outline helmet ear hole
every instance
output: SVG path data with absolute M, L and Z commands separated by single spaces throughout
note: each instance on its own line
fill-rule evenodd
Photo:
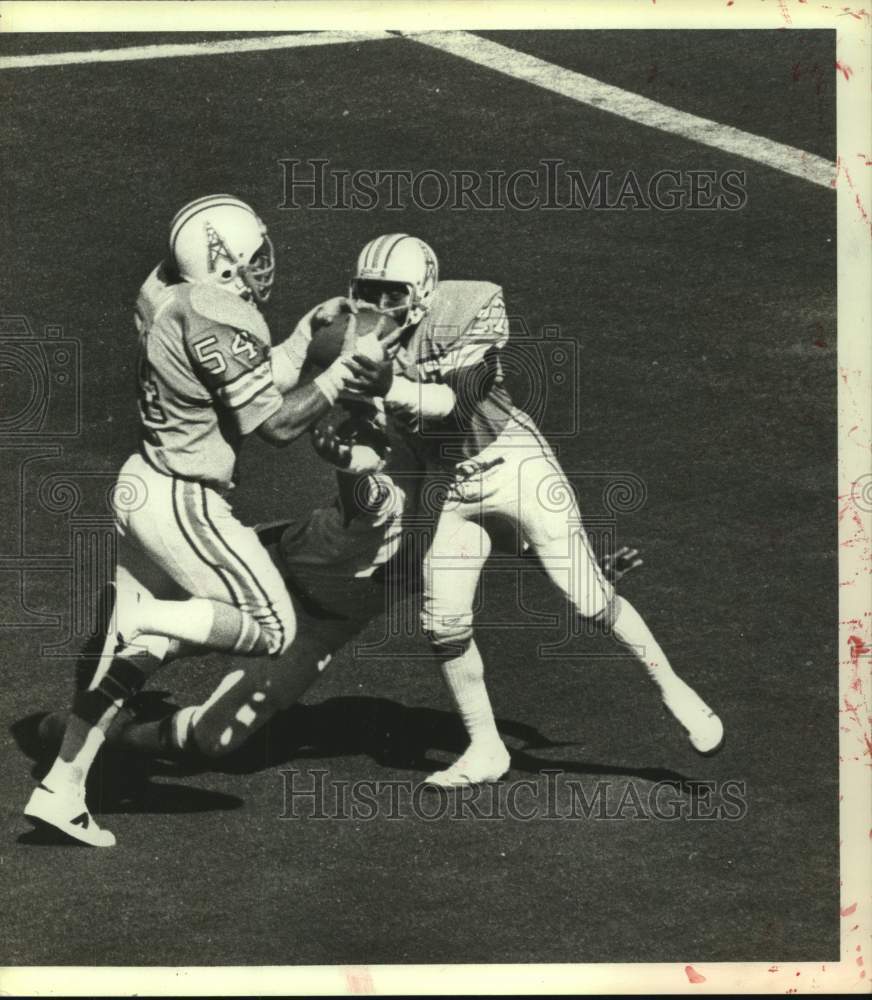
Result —
M 229 280 L 232 276 L 233 272 L 229 269 L 226 269 L 221 272 L 221 277 L 226 280 Z

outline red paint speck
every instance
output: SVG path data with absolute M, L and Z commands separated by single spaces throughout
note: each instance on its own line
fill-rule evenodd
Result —
M 819 348 L 825 348 L 828 346 L 826 341 L 819 338 L 814 340 L 814 345 Z
M 835 63 L 835 68 L 842 73 L 847 81 L 853 73 L 851 67 L 846 64 L 842 64 L 838 59 Z
M 849 906 L 841 909 L 839 914 L 843 917 L 846 917 L 852 914 L 856 911 L 857 907 L 857 902 Z
M 860 636 L 853 635 L 848 636 L 848 642 L 850 649 L 850 657 L 852 665 L 857 666 L 859 661 L 860 656 L 863 656 L 872 652 L 872 648 L 868 647 Z
M 695 970 L 692 966 L 689 965 L 685 967 L 685 972 L 690 983 L 697 984 L 705 982 L 706 978 Z

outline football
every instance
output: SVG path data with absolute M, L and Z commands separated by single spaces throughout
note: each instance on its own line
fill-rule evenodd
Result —
M 313 335 L 307 351 L 307 360 L 325 370 L 340 354 L 347 334 L 352 335 L 357 345 L 355 351 L 377 360 L 382 356 L 377 341 L 396 329 L 398 324 L 391 316 L 372 310 L 363 310 L 356 314 L 343 313 L 329 324 L 318 329 Z

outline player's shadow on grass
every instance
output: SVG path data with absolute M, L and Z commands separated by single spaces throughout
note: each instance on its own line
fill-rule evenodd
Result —
M 229 756 L 205 763 L 206 767 L 228 773 L 244 774 L 287 764 L 293 761 L 355 756 L 367 756 L 380 766 L 396 770 L 413 770 L 426 774 L 446 766 L 449 761 L 430 757 L 431 750 L 457 756 L 467 747 L 467 736 L 455 713 L 426 707 L 404 705 L 389 699 L 366 696 L 334 697 L 314 705 L 296 705 L 275 717 L 270 724 L 254 734 L 243 748 Z M 692 779 L 676 771 L 657 767 L 628 767 L 570 759 L 538 758 L 532 750 L 566 749 L 578 743 L 554 743 L 533 727 L 513 720 L 500 719 L 497 726 L 511 748 L 512 771 L 536 775 L 545 770 L 559 770 L 569 774 L 627 776 L 655 782 L 670 781 L 689 788 Z
M 113 751 L 109 748 L 99 756 L 88 779 L 87 790 L 89 806 L 97 813 L 111 815 L 130 813 L 179 814 L 234 810 L 243 806 L 243 800 L 237 796 L 187 785 L 152 781 L 155 774 L 154 760 L 136 754 Z M 44 775 L 58 746 L 43 746 L 37 730 L 45 713 L 37 713 L 13 723 L 10 731 L 20 750 L 33 761 L 32 776 L 37 781 Z M 19 842 L 37 845 L 55 845 L 68 842 L 66 838 L 58 839 L 47 830 L 32 830 L 20 837 Z
M 88 783 L 89 804 L 100 814 L 139 813 L 189 813 L 236 809 L 244 803 L 237 796 L 154 779 L 187 778 L 210 772 L 246 775 L 296 762 L 362 756 L 389 770 L 415 771 L 421 776 L 444 767 L 466 748 L 467 738 L 461 722 L 454 712 L 418 706 L 408 706 L 389 699 L 366 696 L 343 696 L 310 705 L 298 704 L 276 716 L 267 726 L 256 732 L 240 750 L 223 758 L 156 759 L 106 746 L 93 770 Z M 538 756 L 535 751 L 565 750 L 580 744 L 569 742 L 554 743 L 531 725 L 503 718 L 497 723 L 511 750 L 511 773 L 537 775 L 547 770 L 582 776 L 624 776 L 653 782 L 671 782 L 693 795 L 693 778 L 668 768 L 621 766 L 562 757 Z M 37 732 L 41 714 L 15 722 L 10 729 L 22 752 L 34 761 L 33 777 L 41 778 L 56 747 L 44 747 Z M 149 692 L 151 702 L 167 706 L 162 692 Z M 429 755 L 433 751 L 447 755 L 443 761 Z

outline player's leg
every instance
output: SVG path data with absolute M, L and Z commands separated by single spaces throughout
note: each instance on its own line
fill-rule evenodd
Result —
M 516 492 L 510 502 L 517 505 L 517 515 L 521 529 L 538 556 L 544 570 L 581 616 L 599 622 L 612 633 L 616 640 L 644 666 L 648 675 L 660 690 L 665 706 L 687 731 L 692 745 L 701 753 L 713 753 L 723 741 L 723 727 L 718 717 L 692 688 L 676 674 L 663 650 L 640 614 L 630 602 L 616 595 L 613 587 L 604 575 L 585 531 L 571 485 L 547 445 L 540 452 L 526 455 L 517 462 L 517 475 L 510 470 L 503 492 Z
M 111 846 L 115 838 L 96 826 L 84 805 L 86 776 L 119 709 L 166 658 L 172 642 L 238 651 L 251 655 L 283 652 L 293 639 L 295 620 L 290 598 L 278 571 L 252 529 L 244 528 L 233 516 L 228 505 L 214 491 L 159 475 L 136 459 L 129 460 L 118 480 L 134 474 L 145 485 L 146 501 L 140 508 L 116 511 L 120 538 L 116 615 L 119 640 L 113 651 L 111 636 L 88 690 L 77 695 L 56 761 L 24 809 L 27 817 L 49 822 L 81 841 L 98 846 Z M 174 589 L 201 595 L 187 600 L 167 600 Z
M 145 466 L 136 472 L 147 480 L 148 503 L 124 515 L 124 530 L 152 561 L 163 569 L 187 595 L 184 600 L 161 600 L 143 589 L 118 628 L 127 643 L 137 643 L 142 635 L 157 634 L 208 649 L 252 655 L 276 654 L 288 648 L 296 630 L 293 609 L 280 575 L 254 530 L 240 524 L 221 495 L 201 484 L 163 476 Z
M 123 535 L 119 535 L 114 590 L 114 606 L 108 616 L 107 634 L 90 683 L 84 688 L 75 692 L 71 709 L 66 718 L 60 749 L 52 765 L 26 805 L 25 814 L 28 818 L 48 823 L 80 841 L 95 846 L 112 846 L 114 835 L 95 824 L 85 804 L 85 787 L 87 776 L 113 722 L 124 703 L 144 686 L 146 681 L 172 653 L 170 640 L 160 636 L 143 636 L 136 646 L 118 645 L 114 626 L 125 603 L 139 590 L 172 592 L 172 582 L 138 552 Z
M 434 652 L 439 659 L 444 680 L 471 741 L 461 758 L 445 770 L 432 774 L 426 779 L 428 783 L 448 787 L 499 779 L 510 767 L 509 754 L 497 730 L 484 678 L 484 665 L 473 635 L 474 600 L 481 572 L 490 552 L 490 539 L 478 524 L 448 509 L 441 514 L 429 549 L 424 559 L 422 623 Z
M 222 756 L 236 750 L 279 711 L 289 708 L 318 680 L 337 651 L 385 611 L 386 592 L 384 583 L 370 578 L 352 579 L 320 574 L 295 566 L 287 580 L 289 592 L 294 596 L 298 623 L 297 634 L 290 648 L 279 657 L 244 661 L 226 675 L 202 705 L 184 706 L 161 721 L 128 723 L 109 736 L 111 744 L 148 753 L 174 755 L 188 750 L 210 757 Z

